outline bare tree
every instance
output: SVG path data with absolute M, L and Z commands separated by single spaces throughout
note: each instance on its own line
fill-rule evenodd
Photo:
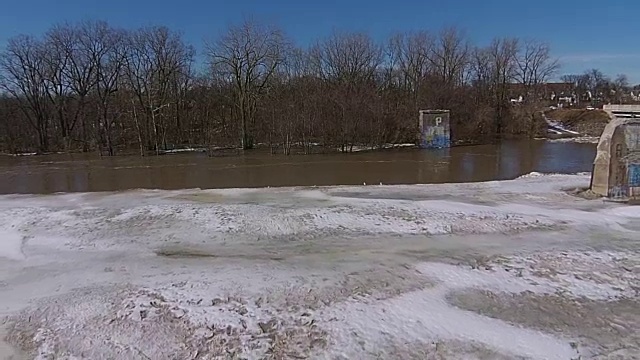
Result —
M 68 138 L 72 129 L 72 125 L 67 117 L 69 102 L 71 95 L 71 90 L 69 77 L 67 76 L 73 54 L 73 50 L 75 46 L 75 38 L 73 29 L 67 25 L 60 25 L 54 27 L 46 34 L 44 42 L 44 49 L 42 57 L 46 65 L 45 74 L 47 94 L 48 98 L 55 109 L 59 129 L 65 148 L 68 144 Z
M 495 39 L 487 50 L 491 65 L 492 79 L 492 87 L 494 91 L 494 104 L 496 109 L 495 120 L 495 131 L 498 137 L 502 135 L 505 116 L 505 112 L 509 99 L 509 87 L 515 78 L 517 67 L 516 60 L 518 44 L 517 39 Z
M 113 136 L 113 127 L 117 118 L 116 114 L 121 111 L 114 110 L 113 98 L 120 84 L 123 75 L 126 56 L 125 40 L 126 32 L 110 28 L 106 23 L 99 22 L 97 23 L 85 23 L 79 30 L 81 49 L 87 65 L 76 71 L 74 84 L 78 88 L 81 104 L 84 104 L 84 96 L 93 89 L 95 94 L 98 112 L 95 136 L 99 147 L 106 146 L 107 153 L 112 156 L 115 154 Z M 83 124 L 85 123 L 83 116 Z
M 429 56 L 434 50 L 434 39 L 427 33 L 422 31 L 420 32 L 394 35 L 390 40 L 388 46 L 389 56 L 395 68 L 399 73 L 401 77 L 400 81 L 403 87 L 413 93 L 416 101 L 420 89 L 420 85 L 423 81 L 426 75 L 431 71 L 430 67 Z
M 319 53 L 320 57 L 321 74 L 327 79 L 347 83 L 359 83 L 374 80 L 376 71 L 382 60 L 382 50 L 380 46 L 374 42 L 369 35 L 362 33 L 335 33 L 321 44 Z
M 472 76 L 471 81 L 476 91 L 476 101 L 479 103 L 487 103 L 490 99 L 490 92 L 493 86 L 494 78 L 493 66 L 491 56 L 489 49 L 475 48 L 472 53 L 471 60 L 471 70 Z
M 458 29 L 454 28 L 446 28 L 439 35 L 429 57 L 434 69 L 434 74 L 439 77 L 442 82 L 445 86 L 452 86 L 461 85 L 464 81 L 464 77 L 468 63 L 469 45 L 464 33 Z
M 559 61 L 551 56 L 549 44 L 533 40 L 528 40 L 524 42 L 516 59 L 517 68 L 515 74 L 515 80 L 522 85 L 526 93 L 525 100 L 530 101 L 538 101 L 540 96 L 541 89 L 541 85 L 545 83 L 556 73 L 559 68 Z
M 572 91 L 576 97 L 576 101 L 579 103 L 587 94 L 589 90 L 590 76 L 586 74 L 572 74 L 568 75 L 562 75 L 561 80 L 572 85 Z
M 191 108 L 188 96 L 193 84 L 195 75 L 193 69 L 193 49 L 190 48 L 190 55 L 191 59 L 184 64 L 179 72 L 173 77 L 171 90 L 176 99 L 174 103 L 175 121 L 174 125 L 178 143 L 182 143 L 184 140 L 184 133 L 185 127 L 189 127 L 189 125 L 184 123 L 188 118 L 188 113 Z M 194 134 L 188 134 L 190 138 Z
M 629 83 L 627 75 L 623 74 L 618 74 L 612 84 L 612 86 L 614 93 L 616 102 L 620 104 L 623 103 L 626 97 L 626 93 L 630 91 L 629 87 Z
M 17 153 L 20 149 L 24 147 L 25 139 L 28 138 L 20 125 L 22 125 L 15 119 L 19 119 L 21 115 L 17 100 L 6 95 L 0 95 L 0 150 L 2 146 L 11 153 Z
M 218 146 L 237 146 L 238 142 L 246 149 L 260 143 L 269 143 L 273 149 L 290 155 L 298 145 L 307 153 L 328 149 L 350 151 L 356 146 L 379 147 L 387 143 L 414 142 L 417 130 L 416 115 L 419 108 L 451 108 L 453 140 L 483 142 L 496 136 L 532 135 L 535 131 L 531 114 L 541 109 L 542 103 L 511 105 L 509 99 L 519 87 L 522 95 L 535 94 L 551 77 L 557 66 L 547 44 L 529 40 L 520 46 L 516 39 L 497 39 L 489 47 L 472 48 L 463 32 L 452 28 L 442 30 L 436 37 L 422 31 L 397 34 L 380 44 L 365 33 L 335 33 L 307 48 L 294 48 L 279 29 L 249 20 L 231 27 L 215 41 L 206 45 L 209 71 L 198 74 L 194 68 L 194 50 L 180 35 L 164 27 L 119 30 L 102 21 L 57 25 L 38 38 L 22 36 L 10 40 L 0 58 L 0 148 L 11 150 L 100 150 L 112 155 L 120 148 L 138 147 L 143 156 L 149 151 L 160 152 L 172 146 L 208 145 L 211 151 Z M 566 78 L 580 96 L 590 90 L 595 98 L 621 100 L 627 82 L 622 77 L 612 82 L 598 70 Z
M 359 135 L 359 130 L 364 120 L 375 121 L 375 114 L 368 113 L 376 90 L 375 83 L 378 70 L 382 62 L 382 47 L 376 43 L 367 34 L 359 33 L 335 33 L 323 42 L 316 45 L 312 53 L 314 63 L 319 76 L 325 81 L 331 92 L 330 100 L 336 108 L 337 115 L 332 128 L 335 132 L 332 137 L 339 140 L 343 151 L 351 151 Z
M 194 54 L 193 48 L 185 44 L 179 35 L 171 32 L 167 27 L 155 27 L 140 30 L 129 34 L 124 68 L 127 79 L 135 98 L 131 105 L 141 107 L 144 118 L 143 124 L 136 110 L 132 108 L 142 155 L 144 151 L 143 138 L 146 138 L 149 147 L 159 153 L 161 145 L 166 147 L 167 121 L 165 113 L 173 102 L 177 101 L 171 92 L 175 77 L 188 73 L 192 63 Z
M 49 123 L 50 107 L 48 103 L 48 93 L 46 72 L 47 66 L 43 55 L 44 51 L 42 43 L 32 37 L 21 35 L 8 41 L 6 49 L 0 60 L 0 68 L 2 72 L 1 87 L 18 101 L 28 123 L 36 132 L 40 151 L 46 152 L 49 148 Z
M 563 75 L 560 77 L 561 81 L 565 83 L 570 85 L 572 94 L 573 93 L 579 93 L 578 85 L 579 85 L 581 75 L 569 74 L 565 74 L 567 75 Z
M 309 107 L 308 91 L 306 77 L 310 74 L 308 55 L 304 50 L 292 47 L 287 53 L 281 66 L 278 67 L 270 82 L 271 86 L 269 93 L 262 100 L 260 105 L 269 119 L 264 121 L 271 151 L 275 151 L 278 145 L 278 138 L 281 143 L 284 155 L 289 155 L 294 144 L 294 139 L 297 134 L 301 139 L 301 143 L 306 153 L 308 149 L 312 129 L 309 128 L 307 119 L 310 115 Z
M 212 71 L 218 80 L 227 84 L 233 89 L 236 112 L 236 119 L 240 124 L 240 136 L 242 148 L 247 149 L 252 148 L 254 144 L 253 131 L 255 130 L 256 108 L 258 99 L 265 91 L 271 78 L 280 64 L 282 64 L 288 43 L 280 29 L 248 20 L 239 25 L 232 26 L 216 41 L 207 45 L 208 56 Z
M 590 69 L 584 73 L 583 80 L 588 91 L 590 95 L 590 101 L 604 100 L 610 81 L 599 69 Z

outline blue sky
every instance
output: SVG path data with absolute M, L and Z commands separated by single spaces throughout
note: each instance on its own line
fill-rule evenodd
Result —
M 591 68 L 598 68 L 612 77 L 619 73 L 626 73 L 634 83 L 640 83 L 640 22 L 632 20 L 640 11 L 640 1 L 624 0 L 591 1 L 587 0 L 440 0 L 329 0 L 319 1 L 287 0 L 236 0 L 228 1 L 183 0 L 179 1 L 155 0 L 15 0 L 4 3 L 0 15 L 0 46 L 12 36 L 22 33 L 40 34 L 56 23 L 89 19 L 105 20 L 115 25 L 130 28 L 148 25 L 165 25 L 182 32 L 189 42 L 200 48 L 204 39 L 213 38 L 229 24 L 251 17 L 278 24 L 300 45 L 328 35 L 334 30 L 366 31 L 381 40 L 392 32 L 419 29 L 436 31 L 445 26 L 455 26 L 464 29 L 475 44 L 487 44 L 493 37 L 500 36 L 541 39 L 550 43 L 554 53 L 563 63 L 562 73 L 575 73 Z

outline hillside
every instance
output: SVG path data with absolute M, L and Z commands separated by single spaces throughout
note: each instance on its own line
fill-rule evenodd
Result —
M 558 109 L 546 112 L 547 117 L 560 123 L 568 129 L 578 132 L 583 135 L 594 136 L 600 136 L 606 125 L 610 119 L 607 113 L 601 110 L 568 109 Z

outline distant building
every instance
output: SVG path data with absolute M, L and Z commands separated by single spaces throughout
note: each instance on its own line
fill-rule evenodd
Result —
M 542 89 L 541 93 L 543 98 L 547 99 L 551 99 L 554 95 L 557 97 L 572 97 L 573 95 L 574 83 L 558 82 L 552 82 L 550 83 L 545 83 L 540 85 Z
M 520 83 L 513 83 L 508 85 L 508 90 L 510 101 L 513 103 L 520 103 L 526 100 L 531 100 L 532 97 L 538 97 L 536 100 L 556 102 L 559 103 L 571 104 L 575 103 L 576 97 L 573 93 L 574 84 L 562 82 L 551 82 L 528 86 Z

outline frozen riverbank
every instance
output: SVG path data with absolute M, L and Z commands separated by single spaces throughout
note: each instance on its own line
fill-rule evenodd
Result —
M 206 359 L 231 357 L 255 359 L 312 358 L 342 359 L 513 358 L 553 359 L 629 357 L 639 350 L 640 208 L 574 198 L 563 190 L 588 186 L 589 175 L 534 175 L 511 181 L 466 184 L 222 190 L 149 191 L 0 197 L 0 298 L 9 342 L 31 357 L 148 359 L 179 358 Z

